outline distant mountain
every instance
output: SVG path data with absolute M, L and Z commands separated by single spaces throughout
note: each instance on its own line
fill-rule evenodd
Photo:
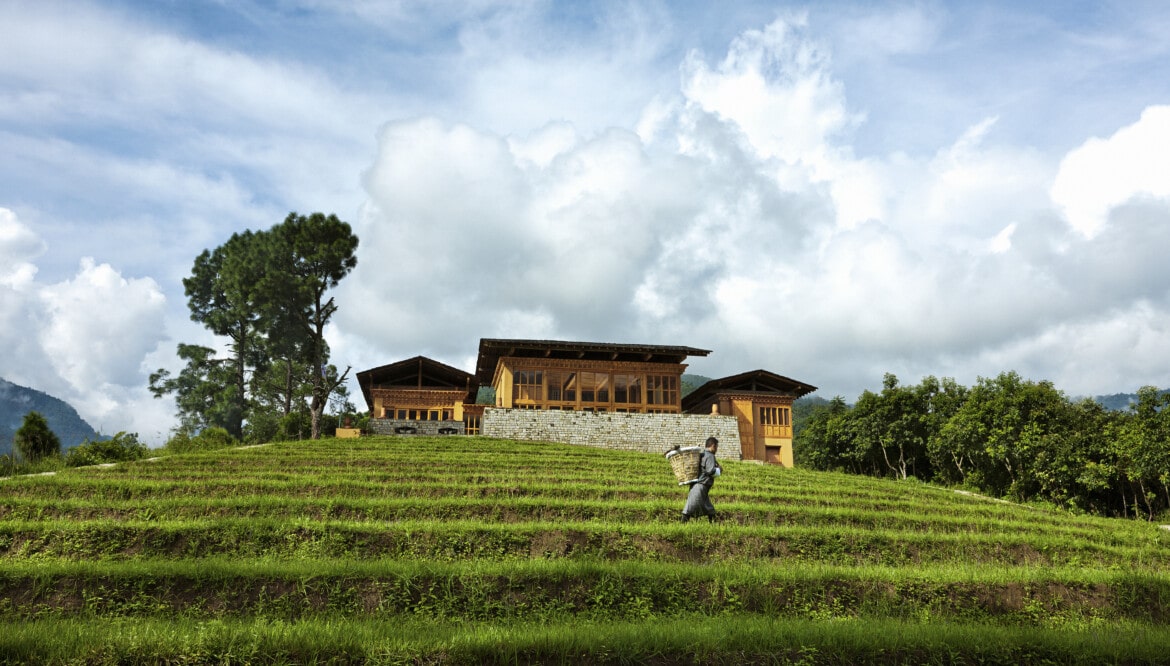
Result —
M 1130 406 L 1136 402 L 1137 398 L 1137 394 L 1127 394 L 1120 393 L 1094 397 L 1093 400 L 1107 409 L 1115 411 L 1123 411 L 1128 410 Z
M 1137 393 L 1119 393 L 1100 396 L 1096 396 L 1092 399 L 1107 409 L 1118 411 L 1126 411 L 1133 405 L 1137 403 L 1138 397 Z M 1166 389 L 1159 392 L 1163 396 L 1170 393 L 1170 389 Z
M 684 373 L 681 377 L 681 396 L 684 397 L 710 380 L 710 378 L 701 375 Z
M 75 409 L 65 402 L 40 391 L 17 385 L 0 378 L 0 455 L 11 453 L 14 435 L 22 424 L 25 415 L 31 411 L 36 411 L 45 417 L 50 427 L 59 438 L 64 449 L 71 448 L 87 440 L 99 439 L 99 435 L 90 425 L 79 416 Z

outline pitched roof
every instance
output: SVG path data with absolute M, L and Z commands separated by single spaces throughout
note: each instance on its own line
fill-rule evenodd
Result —
M 400 387 L 454 389 L 466 391 L 473 396 L 476 385 L 474 376 L 464 371 L 423 356 L 417 356 L 412 358 L 360 372 L 356 375 L 368 407 L 373 408 L 371 386 L 389 386 Z
M 500 358 L 504 356 L 534 358 L 627 361 L 677 364 L 682 362 L 689 356 L 707 356 L 711 351 L 690 347 L 640 344 L 584 342 L 516 339 L 493 339 L 483 338 L 480 342 L 476 371 L 476 377 L 481 385 L 490 385 Z
M 682 408 L 684 412 L 690 408 L 700 404 L 717 394 L 724 393 L 790 394 L 794 397 L 800 397 L 815 391 L 817 387 L 761 369 L 718 379 L 713 379 L 698 387 L 682 398 Z

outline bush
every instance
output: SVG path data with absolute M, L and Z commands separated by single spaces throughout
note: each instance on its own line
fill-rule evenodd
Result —
M 311 433 L 311 416 L 305 412 L 294 412 L 285 416 L 281 419 L 280 426 L 277 436 L 280 439 L 286 441 L 308 439 Z
M 226 429 L 218 427 L 211 427 L 203 430 L 197 435 L 193 436 L 188 431 L 179 431 L 166 443 L 162 450 L 169 454 L 176 454 L 215 450 L 239 445 L 239 441 L 234 438 Z
M 244 440 L 251 444 L 260 444 L 272 441 L 279 437 L 281 416 L 276 412 L 255 410 L 249 417 L 244 426 Z
M 61 446 L 59 438 L 49 427 L 46 418 L 36 411 L 31 411 L 25 415 L 22 425 L 16 432 L 14 438 L 14 450 L 20 454 L 23 459 L 29 462 L 37 462 L 46 457 L 59 455 Z
M 148 447 L 140 442 L 136 433 L 119 432 L 111 438 L 104 440 L 86 441 L 66 453 L 64 460 L 65 465 L 69 467 L 75 467 L 109 463 L 130 461 L 145 458 L 149 453 Z

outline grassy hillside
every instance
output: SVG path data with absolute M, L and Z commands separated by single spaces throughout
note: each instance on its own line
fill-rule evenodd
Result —
M 726 519 L 717 524 L 675 522 L 684 497 L 661 456 L 558 445 L 454 437 L 429 440 L 385 438 L 273 444 L 0 481 L 0 663 L 834 663 L 1160 663 L 1170 652 L 1170 532 L 1152 525 L 1034 510 L 920 485 L 730 462 L 711 495 Z

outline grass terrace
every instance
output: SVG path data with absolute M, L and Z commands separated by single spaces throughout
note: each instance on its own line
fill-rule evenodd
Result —
M 685 496 L 661 456 L 562 445 L 460 437 L 426 439 L 387 437 L 281 443 L 0 480 L 0 664 L 271 663 L 471 664 L 476 663 L 832 664 L 939 663 L 1168 663 L 1170 642 L 1170 533 L 1153 525 L 1016 506 L 911 482 L 896 482 L 728 461 L 712 495 L 724 519 L 715 524 L 676 521 Z

